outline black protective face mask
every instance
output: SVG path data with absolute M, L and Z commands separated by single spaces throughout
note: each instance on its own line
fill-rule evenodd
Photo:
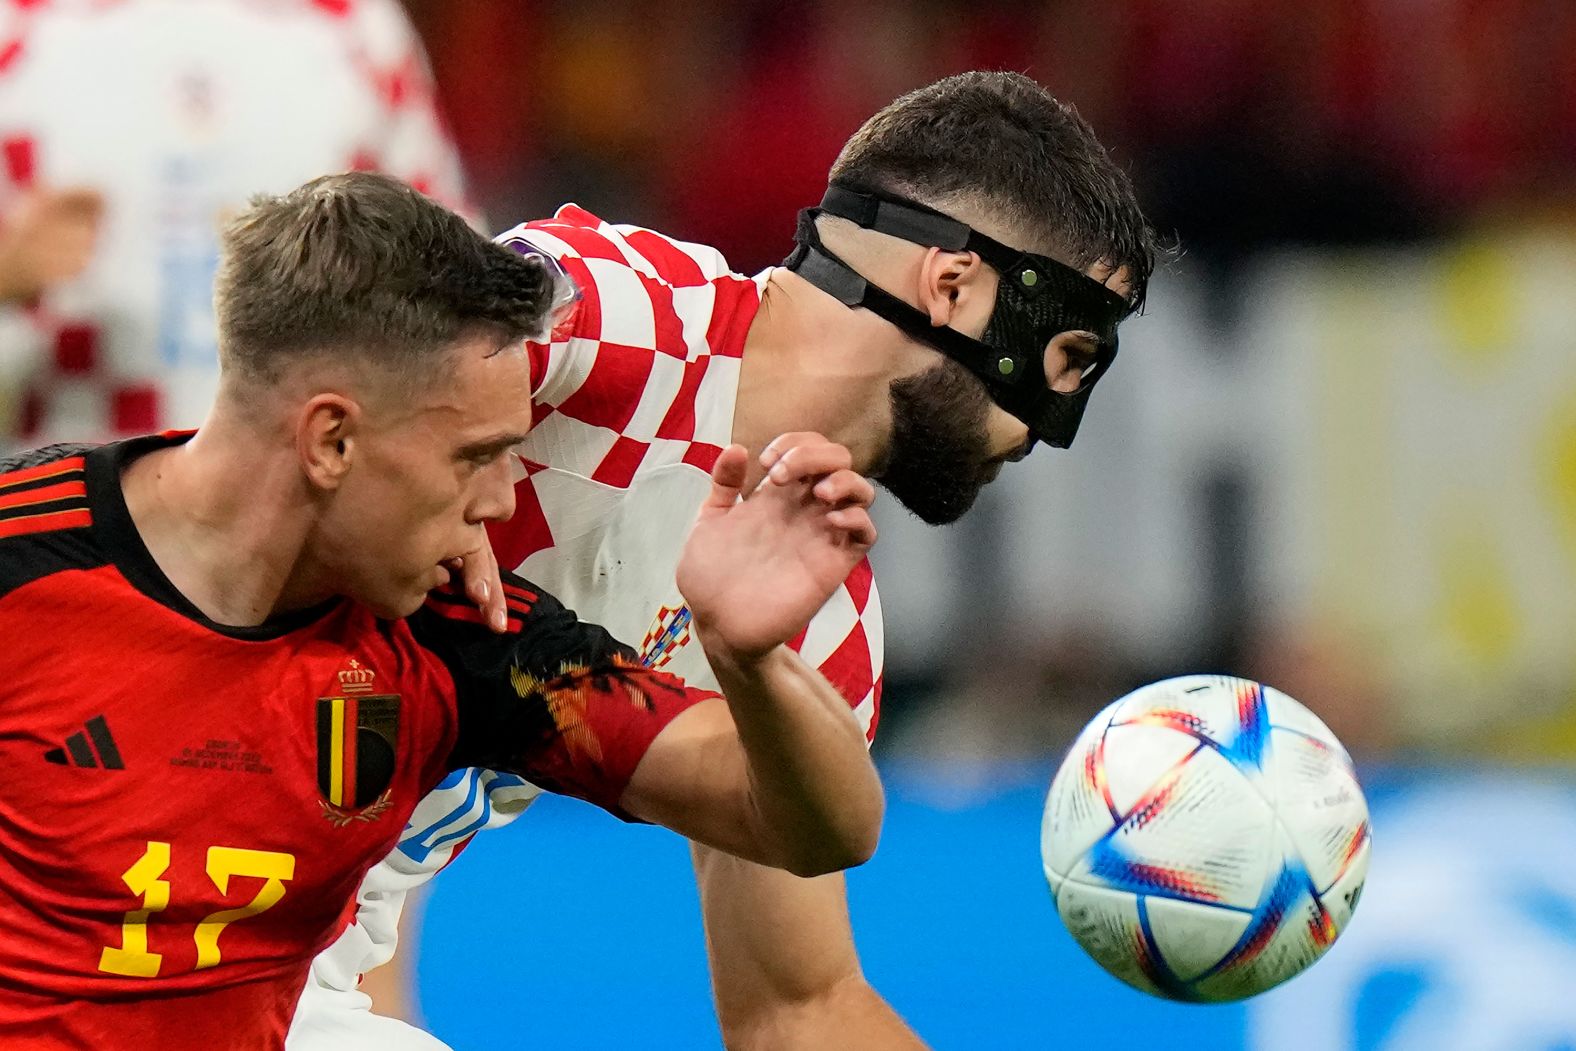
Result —
M 1106 373 L 1117 352 L 1117 325 L 1134 310 L 1131 302 L 1093 279 L 1049 257 L 1013 249 L 936 210 L 904 198 L 833 183 L 818 207 L 801 211 L 795 238 L 798 247 L 783 265 L 848 306 L 865 308 L 964 365 L 984 383 L 994 402 L 1027 425 L 1033 438 L 1061 448 L 1071 446 L 1094 383 Z M 978 341 L 949 327 L 934 326 L 927 315 L 867 281 L 822 244 L 814 220 L 826 214 L 927 247 L 974 252 L 1000 274 L 996 302 L 986 331 Z M 1045 355 L 1053 338 L 1070 330 L 1094 333 L 1097 341 L 1096 358 L 1082 371 L 1079 389 L 1064 394 L 1048 388 Z

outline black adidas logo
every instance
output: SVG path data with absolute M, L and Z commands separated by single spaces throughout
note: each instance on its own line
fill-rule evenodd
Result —
M 64 748 L 54 748 L 44 752 L 45 761 L 59 765 L 74 765 L 79 767 L 96 768 L 101 765 L 106 769 L 124 769 L 124 765 L 104 717 L 100 715 L 87 720 L 85 726 L 86 734 L 80 732 L 72 734 L 67 738 Z

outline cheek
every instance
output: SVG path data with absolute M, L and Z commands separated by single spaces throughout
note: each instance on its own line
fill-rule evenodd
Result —
M 355 505 L 367 519 L 368 535 L 380 537 L 387 545 L 405 548 L 429 542 L 450 522 L 456 519 L 463 501 L 463 491 L 451 472 L 417 471 L 407 468 L 387 473 L 374 487 L 359 494 Z

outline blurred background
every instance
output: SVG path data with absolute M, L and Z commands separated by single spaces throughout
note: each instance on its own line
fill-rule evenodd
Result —
M 1576 958 L 1576 412 L 1576 272 L 1576 5 L 1566 0 L 1149 0 L 1019 3 L 546 0 L 139 0 L 8 0 L 0 24 L 0 275 L 0 386 L 5 444 L 105 437 L 200 419 L 212 371 L 207 294 L 215 218 L 257 190 L 280 191 L 323 171 L 382 166 L 499 231 L 573 200 L 600 216 L 715 245 L 744 273 L 787 255 L 796 209 L 818 201 L 831 159 L 862 119 L 903 91 L 969 67 L 1023 70 L 1077 106 L 1134 178 L 1157 227 L 1178 239 L 1181 257 L 1155 280 L 1147 314 L 1124 325 L 1122 356 L 1070 452 L 1044 450 L 1007 472 L 961 525 L 932 531 L 884 503 L 876 567 L 885 606 L 888 675 L 877 749 L 893 808 L 879 857 L 850 878 L 855 925 L 869 977 L 938 1048 L 1043 1048 L 1106 1040 L 1191 1048 L 1543 1051 L 1576 1047 L 1576 1007 L 1559 983 Z M 1298 697 L 1326 720 L 1358 759 L 1376 814 L 1370 891 L 1349 932 L 1311 973 L 1248 1006 L 1189 1009 L 1149 1000 L 1104 977 L 1061 932 L 1037 866 L 1038 808 L 1060 753 L 1097 709 L 1141 682 L 1196 670 L 1255 676 Z M 436 1033 L 459 1047 L 698 1047 L 715 1045 L 695 896 L 682 843 L 552 799 L 507 833 L 481 838 L 431 892 L 419 933 L 418 1006 Z

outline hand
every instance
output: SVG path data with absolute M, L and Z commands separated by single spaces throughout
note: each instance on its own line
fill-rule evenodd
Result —
M 460 573 L 464 582 L 465 593 L 484 615 L 490 628 L 500 634 L 506 632 L 508 613 L 501 581 L 500 569 L 485 532 L 480 530 L 481 539 L 478 547 L 460 557 L 449 560 L 446 564 L 449 569 Z
M 875 491 L 866 479 L 852 471 L 849 451 L 813 432 L 783 434 L 764 450 L 759 461 L 768 473 L 747 499 L 739 499 L 747 474 L 747 453 L 742 446 L 729 446 L 719 457 L 712 471 L 713 485 L 687 541 L 677 569 L 677 583 L 694 616 L 697 631 L 710 657 L 745 662 L 758 659 L 799 633 L 876 542 L 876 531 L 867 511 Z
M 83 188 L 59 190 L 39 189 L 22 198 L 0 222 L 0 302 L 26 301 L 54 285 L 77 276 L 90 261 L 103 210 L 102 197 L 95 191 Z

